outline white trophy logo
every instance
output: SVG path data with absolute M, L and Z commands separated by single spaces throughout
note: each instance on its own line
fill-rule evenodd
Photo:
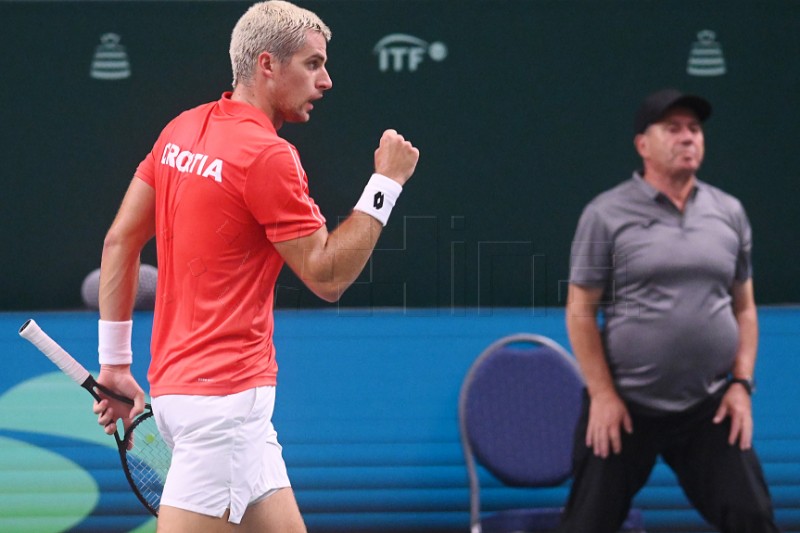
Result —
M 382 72 L 390 70 L 397 72 L 405 71 L 414 72 L 424 60 L 426 56 L 437 62 L 443 61 L 448 55 L 447 46 L 441 42 L 429 43 L 416 37 L 406 34 L 394 33 L 379 39 L 372 52 L 378 55 L 379 67 Z
M 725 59 L 720 44 L 716 42 L 716 36 L 714 31 L 710 30 L 703 30 L 697 33 L 697 40 L 692 46 L 687 64 L 687 72 L 689 75 L 707 77 L 724 75 L 726 71 Z
M 112 33 L 107 33 L 100 36 L 101 44 L 96 47 L 91 66 L 90 75 L 92 78 L 100 80 L 119 80 L 129 78 L 131 74 L 130 66 L 126 50 L 124 46 L 119 44 L 121 38 L 118 34 Z

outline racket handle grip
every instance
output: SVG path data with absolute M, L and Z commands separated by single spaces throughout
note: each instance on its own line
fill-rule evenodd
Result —
M 69 377 L 78 384 L 82 386 L 90 377 L 89 372 L 41 329 L 33 319 L 29 319 L 19 328 L 19 335 L 29 341 L 35 346 Z

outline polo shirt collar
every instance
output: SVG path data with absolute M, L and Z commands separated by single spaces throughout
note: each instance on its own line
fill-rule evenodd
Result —
M 230 116 L 242 116 L 250 118 L 272 132 L 277 133 L 275 128 L 271 121 L 262 111 L 247 103 L 239 101 L 235 101 L 231 99 L 232 94 L 231 90 L 223 93 L 219 101 L 219 106 L 222 112 Z
M 667 198 L 664 194 L 659 191 L 644 179 L 641 170 L 633 171 L 632 179 L 636 185 L 637 188 L 645 194 L 649 198 L 655 201 L 661 198 Z M 695 184 L 690 195 L 690 198 L 695 198 L 699 190 L 703 189 L 705 184 L 695 177 Z

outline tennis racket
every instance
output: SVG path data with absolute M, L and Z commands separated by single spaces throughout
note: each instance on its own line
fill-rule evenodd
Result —
M 144 414 L 139 415 L 121 436 L 118 429 L 114 434 L 123 470 L 133 492 L 150 513 L 157 516 L 164 483 L 171 458 L 171 451 L 158 432 L 152 409 L 148 402 Z M 133 400 L 117 394 L 96 382 L 93 376 L 40 328 L 34 320 L 30 319 L 20 327 L 19 334 L 34 345 L 70 378 L 90 393 L 98 401 L 102 400 L 98 391 L 109 397 L 133 405 Z M 128 444 L 133 441 L 135 446 L 128 451 Z

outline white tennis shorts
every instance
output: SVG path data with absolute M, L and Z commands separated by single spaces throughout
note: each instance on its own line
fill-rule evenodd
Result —
M 161 499 L 161 504 L 220 518 L 230 508 L 229 522 L 239 524 L 247 506 L 261 500 L 279 489 L 290 486 L 280 444 L 271 421 L 275 399 L 275 386 L 256 388 L 226 396 L 163 395 L 152 399 L 152 406 L 159 430 L 165 441 L 172 449 L 172 460 Z

